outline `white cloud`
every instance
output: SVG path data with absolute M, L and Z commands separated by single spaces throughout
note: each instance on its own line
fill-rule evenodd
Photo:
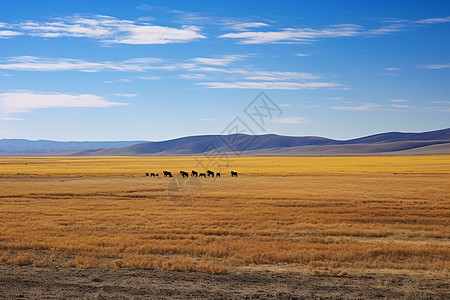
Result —
M 327 99 L 335 101 L 339 101 L 344 99 L 344 97 L 330 97 Z
M 410 108 L 413 106 L 402 104 L 391 104 L 392 107 L 397 108 Z
M 308 82 L 304 83 L 292 82 L 204 82 L 202 83 L 198 83 L 198 85 L 202 85 L 209 88 L 224 89 L 269 89 L 290 90 L 307 89 L 311 89 L 331 87 L 340 86 L 336 83 L 316 82 Z
M 388 71 L 399 71 L 400 69 L 401 68 L 393 67 L 386 67 L 388 68 L 384 68 L 383 70 Z
M 197 39 L 204 38 L 206 37 L 200 34 L 199 35 L 200 28 L 196 26 L 182 26 L 182 29 L 159 26 L 150 26 L 133 26 L 129 28 L 126 33 L 112 40 L 108 40 L 107 42 L 126 44 L 157 44 L 180 43 L 186 42 Z
M 114 93 L 113 95 L 120 97 L 125 97 L 129 98 L 132 97 L 136 97 L 137 95 L 138 94 L 130 93 Z
M 308 118 L 304 117 L 288 117 L 284 118 L 277 118 L 272 120 L 272 122 L 276 123 L 289 124 L 304 124 L 309 122 Z
M 108 80 L 102 81 L 102 83 L 111 84 L 116 83 L 129 82 L 132 80 L 128 78 L 122 78 L 120 79 L 112 80 Z
M 392 25 L 384 26 L 383 26 L 377 29 L 374 29 L 366 31 L 365 34 L 370 35 L 382 35 L 400 31 L 407 25 L 404 24 L 390 24 Z
M 366 103 L 366 104 L 358 106 L 333 106 L 329 108 L 336 110 L 357 111 L 367 111 L 376 109 L 380 107 L 379 105 L 372 103 Z
M 266 27 L 269 26 L 268 24 L 260 22 L 249 22 L 245 23 L 237 23 L 230 26 L 233 29 L 237 31 L 245 31 L 249 29 L 250 28 Z
M 450 15 L 449 17 L 439 18 L 433 18 L 423 19 L 415 21 L 415 23 L 425 24 L 429 24 L 444 23 L 450 22 Z
M 184 74 L 180 75 L 180 78 L 194 80 L 199 80 L 207 78 L 207 76 L 203 74 Z
M 0 30 L 0 38 L 7 39 L 7 38 L 11 38 L 16 36 L 23 35 L 21 32 L 8 30 Z
M 293 105 L 289 104 L 278 104 L 278 106 L 283 107 L 290 107 Z
M 437 104 L 450 104 L 450 101 L 442 101 L 436 100 L 438 101 L 432 101 L 432 103 Z
M 296 56 L 301 57 L 305 57 L 310 56 L 310 54 L 298 53 L 297 52 Z
M 241 55 L 226 55 L 219 58 L 193 58 L 192 61 L 202 64 L 218 66 L 225 66 L 233 62 L 241 60 L 245 57 Z
M 450 68 L 450 63 L 446 63 L 448 64 L 434 64 L 422 66 L 425 68 L 428 69 L 437 69 Z
M 290 72 L 268 71 L 257 71 L 251 72 L 244 72 L 247 74 L 252 74 L 249 76 L 244 77 L 245 79 L 250 80 L 274 81 L 292 80 L 299 79 L 315 79 L 320 78 L 320 77 L 312 75 L 313 74 L 302 72 Z
M 36 109 L 53 108 L 102 108 L 121 105 L 126 105 L 126 103 L 110 102 L 103 98 L 103 97 L 91 94 L 78 94 L 50 93 L 38 93 L 27 91 L 23 91 L 19 92 L 0 93 L 0 117 L 4 119 L 15 119 L 8 116 L 14 114 L 28 112 Z
M 158 80 L 162 78 L 158 76 L 135 76 L 131 78 L 137 79 L 148 80 Z
M 351 24 L 343 24 L 341 25 L 333 25 L 321 30 L 309 28 L 293 29 L 295 28 L 286 28 L 279 31 L 258 31 L 260 32 L 251 31 L 235 33 L 229 33 L 218 36 L 220 38 L 224 38 L 241 39 L 240 43 L 245 44 L 283 43 L 309 42 L 321 38 L 326 38 L 350 36 L 356 36 L 361 34 L 362 30 L 362 26 Z
M 408 101 L 405 99 L 393 99 L 390 101 L 398 103 L 403 103 Z
M 136 44 L 154 44 L 183 43 L 206 37 L 200 33 L 201 29 L 195 26 L 190 26 L 184 25 L 180 28 L 153 25 L 140 21 L 121 20 L 114 17 L 100 15 L 88 16 L 74 15 L 69 17 L 59 18 L 45 22 L 28 21 L 15 24 L 5 24 L 23 34 L 47 38 L 70 37 L 89 38 L 98 39 L 107 43 Z
M 124 61 L 114 62 L 107 61 L 101 62 L 90 62 L 79 59 L 57 58 L 48 58 L 28 56 L 19 56 L 0 61 L 0 69 L 6 70 L 25 71 L 76 71 L 89 72 L 110 71 L 143 72 L 152 69 L 157 69 L 166 68 L 163 66 L 156 66 L 163 60 L 156 58 L 146 58 L 132 59 Z
M 391 24 L 373 29 L 366 29 L 359 25 L 355 24 L 341 24 L 328 26 L 323 29 L 305 28 L 286 28 L 270 31 L 243 31 L 234 28 L 237 32 L 233 32 L 220 35 L 219 38 L 223 38 L 238 39 L 240 44 L 253 44 L 276 43 L 308 43 L 316 40 L 322 38 L 351 37 L 358 36 L 371 36 L 384 35 L 404 30 L 407 26 L 418 26 L 418 24 L 433 24 L 450 22 L 450 17 L 442 18 L 431 18 L 414 21 L 394 19 L 386 20 Z M 301 53 L 299 56 L 303 56 Z

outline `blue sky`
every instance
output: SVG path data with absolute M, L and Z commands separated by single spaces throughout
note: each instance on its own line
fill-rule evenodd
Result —
M 86 1 L 0 0 L 0 138 L 14 138 L 66 140 L 162 140 L 189 135 L 220 134 L 237 116 L 256 134 L 271 133 L 300 136 L 313 135 L 344 139 L 389 131 L 419 132 L 450 127 L 450 1 L 159 1 Z M 263 91 L 283 112 L 269 118 L 264 127 L 257 127 L 243 110 Z

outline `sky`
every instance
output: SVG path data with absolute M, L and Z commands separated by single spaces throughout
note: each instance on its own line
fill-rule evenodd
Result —
M 164 140 L 192 135 L 232 133 L 275 134 L 298 136 L 320 136 L 337 139 L 348 139 L 389 131 L 416 132 L 450 128 L 450 1 L 441 0 L 293 1 L 235 1 L 136 1 L 88 1 L 0 0 L 0 138 L 46 139 L 64 141 Z

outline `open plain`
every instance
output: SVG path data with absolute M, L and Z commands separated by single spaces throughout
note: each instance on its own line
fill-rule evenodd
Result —
M 371 298 L 384 297 L 449 299 L 450 236 L 450 156 L 384 156 L 380 157 L 233 157 L 212 160 L 206 157 L 32 157 L 0 158 L 0 298 L 195 298 L 322 298 Z M 202 164 L 222 173 L 221 178 L 196 178 L 182 179 L 179 171 L 203 171 Z M 174 178 L 162 178 L 162 170 L 172 171 Z M 239 177 L 231 178 L 230 170 L 239 171 Z M 154 178 L 145 176 L 146 172 L 160 173 Z

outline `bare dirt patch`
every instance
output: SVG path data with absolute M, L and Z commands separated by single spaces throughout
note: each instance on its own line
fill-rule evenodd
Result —
M 378 298 L 403 299 L 450 299 L 450 284 L 445 278 L 400 274 L 384 274 L 368 273 L 364 275 L 336 277 L 329 275 L 316 276 L 296 273 L 277 273 L 265 271 L 240 272 L 216 275 L 193 272 L 181 272 L 154 270 L 124 269 L 110 270 L 44 267 L 38 268 L 27 266 L 10 266 L 0 265 L 0 298 L 5 299 L 158 299 L 313 299 L 337 298 L 350 299 L 374 299 Z

